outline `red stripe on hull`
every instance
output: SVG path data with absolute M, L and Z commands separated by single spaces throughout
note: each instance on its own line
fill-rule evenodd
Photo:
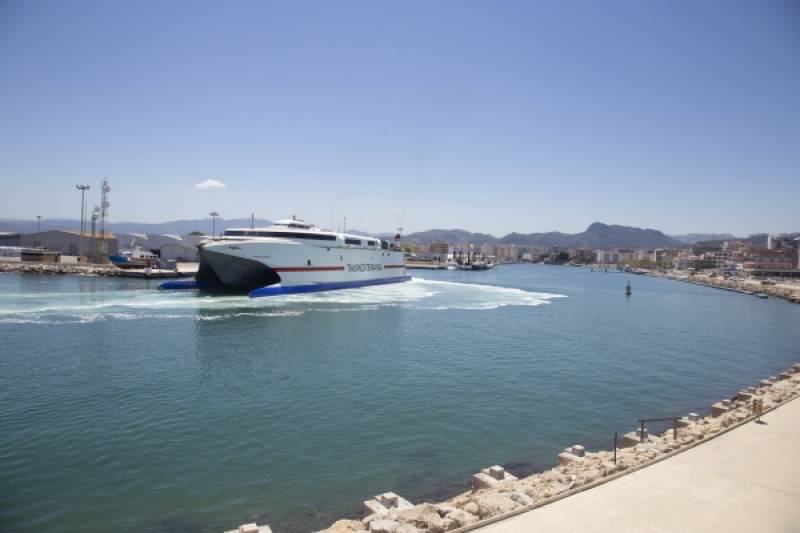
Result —
M 277 272 L 307 272 L 330 271 L 343 271 L 345 267 L 339 266 L 326 266 L 324 267 L 276 267 L 271 269 Z
M 384 265 L 385 270 L 386 269 L 393 268 L 405 268 L 405 265 Z

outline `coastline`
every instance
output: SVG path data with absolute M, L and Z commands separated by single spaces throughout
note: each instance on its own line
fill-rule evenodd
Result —
M 0 262 L 0 273 L 18 273 L 27 274 L 50 275 L 76 274 L 82 275 L 119 276 L 122 271 L 112 265 L 82 264 L 44 263 Z
M 800 304 L 800 284 L 777 283 L 764 285 L 760 280 L 749 279 L 741 280 L 728 280 L 718 277 L 711 277 L 707 275 L 679 276 L 671 274 L 660 274 L 651 272 L 647 274 L 652 277 L 657 277 L 725 290 L 729 290 L 752 294 L 760 293 L 786 300 L 793 303 Z
M 546 505 L 657 463 L 757 419 L 756 402 L 761 402 L 762 415 L 800 396 L 800 362 L 778 375 L 762 380 L 759 386 L 741 390 L 732 400 L 723 400 L 714 404 L 706 417 L 691 413 L 674 422 L 673 427 L 655 436 L 637 429 L 622 436 L 620 447 L 613 451 L 606 450 L 590 452 L 578 445 L 571 446 L 557 456 L 556 467 L 519 479 L 498 467 L 485 468 L 473 477 L 473 490 L 459 494 L 442 502 L 411 505 L 393 493 L 386 493 L 364 503 L 371 512 L 362 519 L 340 519 L 320 533 L 419 533 L 466 532 Z

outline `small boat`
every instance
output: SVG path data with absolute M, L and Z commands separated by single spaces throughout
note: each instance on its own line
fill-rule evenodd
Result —
M 759 298 L 766 299 L 769 297 L 768 294 L 762 293 L 756 293 L 755 295 Z
M 157 255 L 150 251 L 144 250 L 137 246 L 134 249 L 120 252 L 116 255 L 109 256 L 109 260 L 116 266 L 123 269 L 138 268 L 145 268 L 156 264 L 159 258 Z
M 626 296 L 630 296 L 632 293 L 630 282 L 627 282 L 625 293 Z

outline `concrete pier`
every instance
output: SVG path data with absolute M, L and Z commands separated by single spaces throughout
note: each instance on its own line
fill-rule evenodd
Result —
M 800 532 L 800 461 L 795 460 L 797 443 L 800 439 L 800 400 L 794 400 L 762 416 L 764 424 L 748 423 L 714 439 L 648 467 L 537 509 L 479 528 L 481 533 L 518 533 L 532 531 L 539 533 L 587 532 L 631 533 L 648 532 L 678 532 L 779 533 Z

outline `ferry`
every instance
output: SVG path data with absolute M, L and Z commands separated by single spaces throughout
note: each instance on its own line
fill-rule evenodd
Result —
M 199 266 L 194 280 L 168 282 L 162 285 L 163 289 L 189 288 L 246 291 L 253 297 L 331 290 L 408 281 L 403 252 L 393 243 L 377 238 L 323 230 L 312 224 L 294 218 L 278 221 L 266 228 L 248 228 L 228 229 L 219 237 L 198 242 Z

